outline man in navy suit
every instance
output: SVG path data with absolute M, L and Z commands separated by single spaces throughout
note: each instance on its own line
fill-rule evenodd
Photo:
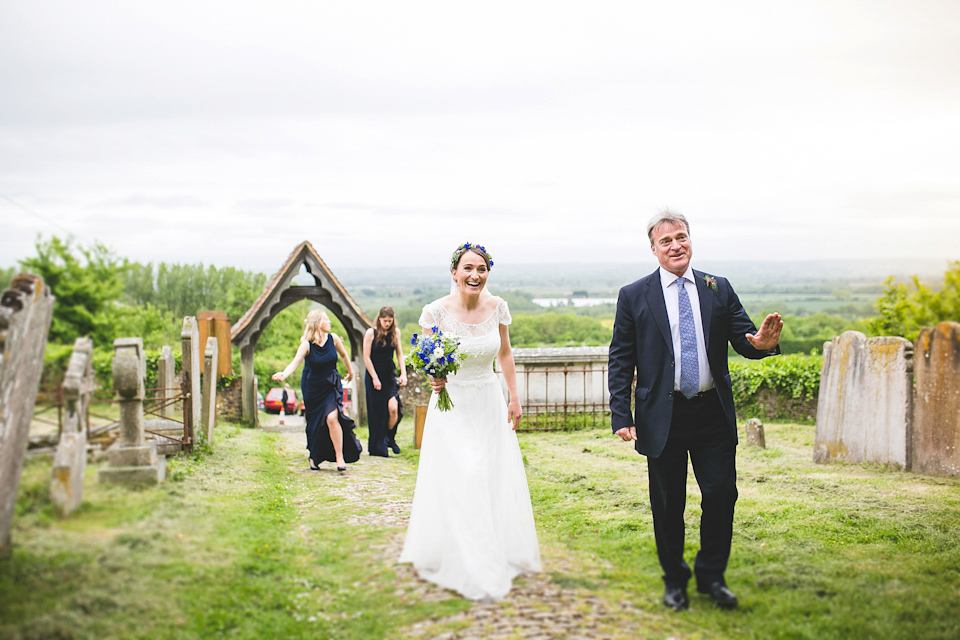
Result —
M 652 250 L 661 265 L 654 273 L 620 289 L 609 357 L 609 390 L 613 432 L 626 441 L 634 441 L 637 452 L 647 457 L 650 496 L 657 550 L 665 585 L 664 604 L 675 611 L 688 607 L 687 584 L 692 572 L 683 558 L 685 505 L 688 453 L 701 491 L 700 549 L 695 558 L 693 573 L 698 591 L 707 594 L 720 607 L 735 608 L 738 600 L 724 580 L 732 539 L 734 508 L 737 497 L 735 458 L 738 439 L 733 396 L 728 368 L 728 341 L 739 354 L 754 360 L 779 353 L 778 343 L 783 324 L 779 314 L 768 314 L 758 332 L 727 279 L 690 269 L 692 253 L 689 225 L 684 215 L 666 210 L 651 219 L 647 228 Z M 635 403 L 635 414 L 631 415 L 631 394 Z

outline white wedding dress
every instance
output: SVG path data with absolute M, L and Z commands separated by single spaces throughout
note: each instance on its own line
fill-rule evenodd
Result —
M 513 578 L 523 572 L 540 571 L 540 557 L 530 497 L 518 440 L 509 423 L 505 398 L 492 364 L 500 347 L 499 325 L 512 322 L 506 302 L 499 298 L 496 310 L 485 322 L 475 325 L 458 322 L 437 300 L 424 307 L 420 320 L 421 327 L 438 326 L 445 335 L 457 335 L 461 352 L 467 355 L 458 372 L 448 377 L 446 386 L 455 408 L 443 413 L 436 408 L 437 394 L 432 394 L 424 427 L 417 479 L 409 524 L 400 562 L 412 562 L 420 577 L 455 591 L 472 600 L 502 599 L 510 591 Z

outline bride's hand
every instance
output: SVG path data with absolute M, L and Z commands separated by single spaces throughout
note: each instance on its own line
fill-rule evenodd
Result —
M 439 393 L 445 386 L 446 382 L 446 378 L 436 378 L 430 375 L 430 385 L 435 393 Z
M 515 430 L 519 427 L 522 415 L 522 408 L 518 399 L 511 399 L 508 405 L 508 418 L 512 424 L 512 429 Z

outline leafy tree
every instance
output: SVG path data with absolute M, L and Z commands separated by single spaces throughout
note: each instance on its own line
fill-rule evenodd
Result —
M 902 283 L 895 283 L 892 276 L 886 280 L 883 293 L 876 302 L 877 315 L 867 320 L 868 331 L 873 335 L 890 335 L 901 336 L 914 341 L 922 328 L 932 326 L 941 321 L 960 321 L 960 260 L 948 264 L 942 287 L 938 292 L 921 283 L 915 275 L 912 279 L 912 287 Z
M 0 291 L 7 289 L 12 281 L 13 277 L 21 271 L 15 267 L 11 267 L 7 268 L 0 268 Z
M 73 247 L 71 238 L 64 240 L 54 236 L 45 243 L 39 236 L 35 244 L 38 256 L 21 261 L 24 270 L 41 275 L 56 298 L 48 340 L 67 345 L 80 336 L 90 336 L 97 345 L 111 344 L 117 334 L 117 325 L 124 312 L 118 304 L 123 292 L 123 275 L 127 262 L 118 258 L 102 243 L 96 241 L 91 249 L 81 246 Z

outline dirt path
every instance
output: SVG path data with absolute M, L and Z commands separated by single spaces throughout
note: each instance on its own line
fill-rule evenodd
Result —
M 421 622 L 398 631 L 398 637 L 449 639 L 475 639 L 520 638 L 544 640 L 602 638 L 643 638 L 645 629 L 663 628 L 661 617 L 639 609 L 631 604 L 607 601 L 585 588 L 561 586 L 550 578 L 557 575 L 575 576 L 587 574 L 590 569 L 574 556 L 564 555 L 560 547 L 541 542 L 543 572 L 518 578 L 506 599 L 493 603 L 472 603 L 467 611 L 448 617 Z M 416 471 L 407 461 L 395 458 L 376 458 L 364 454 L 357 463 L 350 465 L 346 474 L 348 481 L 331 489 L 336 496 L 357 506 L 359 515 L 350 519 L 358 524 L 392 530 L 389 541 L 376 551 L 397 576 L 396 595 L 407 602 L 456 598 L 457 594 L 420 579 L 410 564 L 398 564 L 410 510 Z M 304 445 L 303 432 L 299 427 L 271 428 L 282 433 L 290 450 L 302 450 Z

